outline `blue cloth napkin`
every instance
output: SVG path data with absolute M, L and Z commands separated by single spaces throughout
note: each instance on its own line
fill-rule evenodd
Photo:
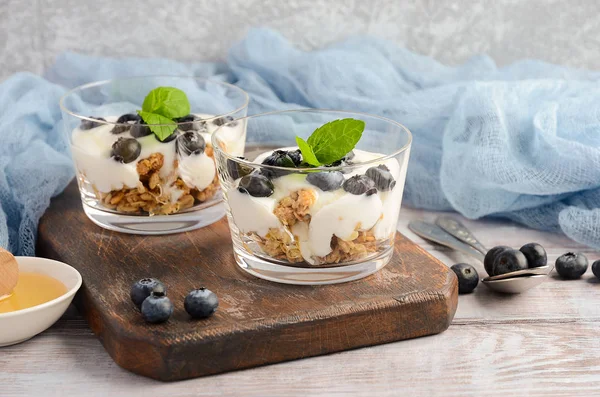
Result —
M 257 28 L 231 49 L 226 63 L 204 63 L 188 64 L 162 59 L 108 59 L 68 53 L 61 55 L 43 78 L 28 74 L 16 74 L 0 84 L 0 244 L 18 255 L 34 254 L 37 223 L 53 196 L 61 192 L 73 175 L 65 138 L 60 132 L 58 100 L 65 89 L 88 82 L 122 76 L 158 74 L 208 76 L 234 83 L 251 94 L 250 114 L 273 110 L 306 107 L 354 110 L 381 115 L 401 122 L 412 131 L 414 138 L 404 198 L 404 205 L 435 210 L 454 210 L 470 218 L 493 216 L 511 219 L 533 228 L 563 233 L 578 242 L 600 249 L 600 73 L 566 68 L 537 61 L 521 61 L 499 69 L 488 56 L 478 56 L 459 66 L 450 67 L 387 42 L 367 37 L 355 37 L 321 50 L 306 52 L 296 49 L 280 35 L 272 31 Z

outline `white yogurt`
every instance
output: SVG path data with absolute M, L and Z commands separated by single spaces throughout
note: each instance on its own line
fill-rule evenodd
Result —
M 280 228 L 285 227 L 273 213 L 279 201 L 291 193 L 303 189 L 313 191 L 317 199 L 310 209 L 311 220 L 309 225 L 304 222 L 297 223 L 290 229 L 297 240 L 303 258 L 309 263 L 315 263 L 315 257 L 327 256 L 332 250 L 330 245 L 332 237 L 336 236 L 343 240 L 352 240 L 355 236 L 355 230 L 368 230 L 372 228 L 377 239 L 388 238 L 396 227 L 397 217 L 401 202 L 406 168 L 406 163 L 402 166 L 393 158 L 379 163 L 360 167 L 350 173 L 344 174 L 345 180 L 356 174 L 364 174 L 368 168 L 385 163 L 396 181 L 394 189 L 369 196 L 363 195 L 354 195 L 341 189 L 325 192 L 306 181 L 306 175 L 296 174 L 286 175 L 273 179 L 274 193 L 269 197 L 253 197 L 237 190 L 238 180 L 226 194 L 234 221 L 242 233 L 256 232 L 260 237 L 265 237 L 270 228 Z M 355 154 L 354 162 L 363 162 L 382 157 L 382 154 L 354 150 Z M 253 162 L 262 162 L 272 151 L 258 156 Z M 293 150 L 296 148 L 283 148 L 283 150 Z
M 129 131 L 117 135 L 110 133 L 114 126 L 110 124 L 104 124 L 88 130 L 74 129 L 72 136 L 72 151 L 76 167 L 98 191 L 104 193 L 125 188 L 134 188 L 138 186 L 139 178 L 136 167 L 138 161 L 148 157 L 154 153 L 161 153 L 164 157 L 164 163 L 159 173 L 162 179 L 167 181 L 166 186 L 162 186 L 164 192 L 174 203 L 181 195 L 181 191 L 172 185 L 179 176 L 190 187 L 202 190 L 211 184 L 216 174 L 216 168 L 213 160 L 204 153 L 187 156 L 179 156 L 176 151 L 176 139 L 166 143 L 158 141 L 153 134 L 137 139 L 141 145 L 141 155 L 134 161 L 127 164 L 118 162 L 110 157 L 113 143 L 120 138 L 133 138 Z M 223 134 L 227 149 L 235 155 L 243 155 L 245 136 L 244 123 L 238 122 L 238 126 L 224 127 Z M 210 134 L 219 127 L 211 122 L 206 122 L 208 134 L 202 134 L 206 142 L 210 144 Z M 119 116 L 103 117 L 110 122 L 115 122 Z M 198 114 L 198 118 L 207 119 L 215 116 L 203 114 Z M 175 169 L 175 160 L 178 160 L 178 167 Z

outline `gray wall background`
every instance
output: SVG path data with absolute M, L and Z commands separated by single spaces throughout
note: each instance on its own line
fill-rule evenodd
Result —
M 159 56 L 191 61 L 224 59 L 228 47 L 243 36 L 249 27 L 264 26 L 276 29 L 303 49 L 318 48 L 352 34 L 363 33 L 387 39 L 449 64 L 459 63 L 478 53 L 488 53 L 501 65 L 522 58 L 535 58 L 571 66 L 600 69 L 600 2 L 596 0 L 454 0 L 152 0 L 0 0 L 0 81 L 16 71 L 42 72 L 61 51 L 70 50 L 97 55 L 116 56 Z

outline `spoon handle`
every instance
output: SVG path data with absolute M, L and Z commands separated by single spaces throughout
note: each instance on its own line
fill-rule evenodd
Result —
M 484 259 L 484 255 L 480 252 L 469 245 L 462 242 L 446 232 L 437 225 L 417 220 L 418 221 L 411 221 L 408 226 L 410 230 L 421 237 L 439 244 L 456 250 L 472 256 L 481 261 Z
M 436 218 L 436 224 L 446 232 L 450 234 L 459 240 L 469 245 L 484 255 L 489 251 L 484 247 L 470 231 L 459 221 L 449 216 L 443 215 Z

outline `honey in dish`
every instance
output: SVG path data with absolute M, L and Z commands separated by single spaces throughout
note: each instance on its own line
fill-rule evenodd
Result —
M 19 274 L 18 282 L 11 294 L 0 299 L 0 313 L 6 313 L 21 310 L 42 304 L 59 297 L 67 292 L 67 289 L 63 283 L 49 276 L 37 273 L 25 272 Z

